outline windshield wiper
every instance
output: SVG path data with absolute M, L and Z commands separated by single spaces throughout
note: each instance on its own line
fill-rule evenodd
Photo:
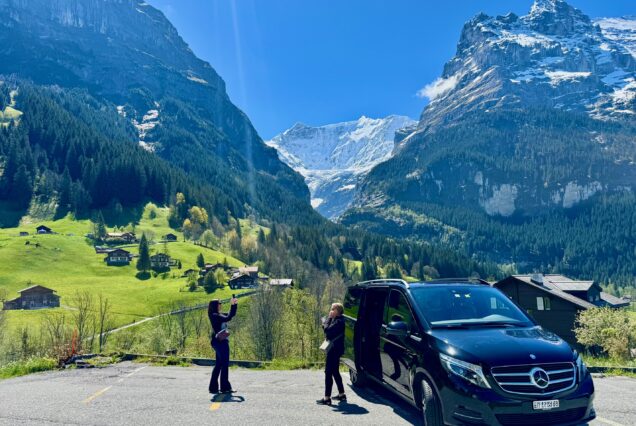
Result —
M 433 330 L 434 329 L 465 329 L 469 328 L 470 324 L 462 323 L 456 323 L 452 324 L 436 324 L 432 325 Z
M 517 327 L 522 323 L 515 321 L 494 321 L 490 322 L 484 322 L 474 323 L 475 326 L 484 327 Z

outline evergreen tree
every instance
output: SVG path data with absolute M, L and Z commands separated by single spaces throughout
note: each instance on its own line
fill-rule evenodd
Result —
M 205 262 L 204 257 L 202 253 L 199 253 L 197 257 L 196 264 L 199 268 L 201 268 L 205 267 Z
M 214 272 L 210 270 L 205 276 L 203 282 L 203 288 L 205 289 L 206 293 L 211 293 L 215 291 L 217 289 L 218 285 L 217 279 Z
M 145 233 L 143 233 L 139 245 L 139 257 L 137 261 L 137 269 L 142 272 L 146 272 L 150 270 L 151 266 L 148 241 L 147 241 Z

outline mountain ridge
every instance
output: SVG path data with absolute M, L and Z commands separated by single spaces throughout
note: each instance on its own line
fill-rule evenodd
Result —
M 335 219 L 344 211 L 351 201 L 355 193 L 357 182 L 361 179 L 377 164 L 390 158 L 394 149 L 396 131 L 415 125 L 415 121 L 405 116 L 391 115 L 385 118 L 375 119 L 363 116 L 356 120 L 311 127 L 300 122 L 265 143 L 277 149 L 280 159 L 304 176 L 310 189 L 313 207 L 328 218 Z
M 291 219 L 303 210 L 303 216 L 313 216 L 309 203 L 309 191 L 301 177 L 279 159 L 275 151 L 265 145 L 245 114 L 230 101 L 222 79 L 208 63 L 197 58 L 172 25 L 161 12 L 145 2 L 132 0 L 0 0 L 0 74 L 18 76 L 44 86 L 58 86 L 64 90 L 81 88 L 120 113 L 131 125 L 134 142 L 184 170 L 221 187 L 223 191 L 234 194 L 240 211 L 231 213 L 242 216 L 254 213 L 272 218 L 283 215 Z M 296 212 L 281 212 L 280 205 Z

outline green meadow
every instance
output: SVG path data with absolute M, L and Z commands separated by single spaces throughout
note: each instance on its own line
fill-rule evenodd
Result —
M 17 291 L 32 285 L 38 284 L 55 290 L 61 298 L 61 308 L 30 311 L 8 311 L 8 328 L 13 329 L 24 326 L 37 326 L 45 314 L 52 312 L 72 313 L 76 291 L 88 291 L 94 295 L 103 294 L 111 302 L 115 326 L 124 325 L 155 314 L 178 303 L 189 305 L 199 304 L 214 298 L 230 297 L 232 291 L 226 287 L 209 294 L 199 290 L 194 292 L 186 291 L 186 278 L 182 276 L 184 271 L 191 268 L 197 269 L 196 258 L 201 252 L 207 263 L 223 262 L 225 258 L 230 266 L 244 266 L 243 262 L 220 251 L 197 246 L 190 242 L 183 242 L 183 235 L 170 228 L 167 221 L 167 209 L 158 208 L 156 217 L 151 219 L 146 211 L 134 230 L 139 238 L 144 231 L 156 242 L 150 245 L 151 255 L 167 251 L 170 256 L 181 261 L 182 269 L 173 268 L 165 273 L 152 273 L 145 279 L 138 278 L 134 259 L 128 266 L 109 266 L 104 262 L 105 254 L 96 254 L 92 241 L 84 236 L 92 231 L 92 222 L 85 220 L 74 220 L 70 217 L 53 221 L 37 221 L 26 218 L 22 220 L 19 227 L 0 229 L 0 289 L 6 290 L 8 299 L 19 297 Z M 40 225 L 47 225 L 55 234 L 37 235 L 34 230 Z M 171 232 L 178 236 L 178 242 L 161 243 L 162 236 Z M 138 253 L 138 244 L 120 246 L 133 253 Z M 19 236 L 20 232 L 28 232 L 29 236 Z

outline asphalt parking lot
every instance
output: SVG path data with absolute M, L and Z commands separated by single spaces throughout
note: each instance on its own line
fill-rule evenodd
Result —
M 388 424 L 397 425 L 419 424 L 419 413 L 407 404 L 376 387 L 355 391 L 347 384 L 348 402 L 330 407 L 316 405 L 314 401 L 322 396 L 323 376 L 322 371 L 267 371 L 236 369 L 230 370 L 230 378 L 237 393 L 213 398 L 207 393 L 209 367 L 159 367 L 130 363 L 122 363 L 102 368 L 69 370 L 36 374 L 24 377 L 0 381 L 0 425 L 50 425 L 54 424 L 101 425 L 159 425 L 219 423 L 225 424 L 294 425 Z M 636 423 L 636 380 L 619 377 L 594 379 L 597 389 L 595 404 L 599 418 L 589 425 L 631 426 Z

